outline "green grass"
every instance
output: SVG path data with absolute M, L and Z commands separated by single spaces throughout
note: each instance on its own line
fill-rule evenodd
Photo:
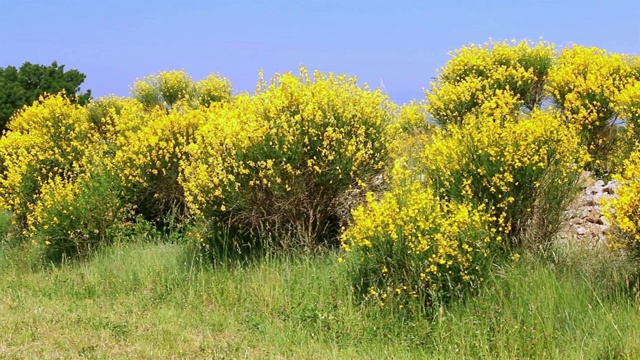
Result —
M 8 232 L 9 233 L 12 221 L 12 216 L 11 212 L 4 210 L 0 210 L 0 241 L 7 236 Z
M 453 354 L 465 358 L 599 359 L 640 359 L 640 315 L 634 294 L 629 285 L 633 273 L 627 264 L 598 251 L 579 250 L 569 254 L 564 248 L 555 260 L 541 260 L 529 257 L 502 269 L 497 269 L 478 297 L 464 304 L 455 304 L 437 318 L 434 342 L 435 354 Z
M 345 359 L 482 358 L 607 359 L 640 357 L 640 316 L 635 295 L 627 289 L 630 267 L 600 251 L 561 249 L 542 260 L 526 255 L 520 261 L 497 268 L 476 297 L 439 310 L 434 319 L 407 319 L 397 313 L 359 306 L 353 302 L 346 270 L 334 254 L 266 258 L 247 265 L 212 268 L 194 260 L 192 251 L 175 243 L 140 243 L 117 244 L 86 261 L 53 266 L 38 265 L 29 250 L 6 246 L 0 250 L 0 356 L 4 358 L 283 358 L 308 359 L 331 358 Z

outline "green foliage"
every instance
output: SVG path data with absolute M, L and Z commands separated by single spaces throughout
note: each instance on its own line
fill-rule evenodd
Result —
M 91 91 L 87 89 L 86 93 L 80 93 L 80 86 L 86 78 L 84 74 L 75 69 L 64 71 L 64 65 L 58 65 L 55 61 L 49 66 L 39 65 L 26 62 L 18 69 L 12 66 L 0 69 L 0 134 L 2 134 L 10 117 L 24 106 L 31 104 L 45 94 L 56 94 L 63 91 L 69 96 L 73 95 L 72 101 L 83 105 L 89 102 L 91 98 Z
M 441 312 L 432 325 L 433 345 L 434 352 L 441 354 L 452 354 L 452 357 L 487 359 L 503 358 L 556 359 L 630 359 L 639 356 L 640 344 L 632 335 L 638 316 L 637 311 L 630 309 L 637 306 L 632 287 L 637 285 L 633 269 L 601 248 L 589 251 L 575 244 L 568 248 L 555 248 L 549 254 L 556 260 L 542 260 L 538 257 L 524 254 L 519 261 L 503 265 L 489 277 L 482 290 L 472 299 L 454 304 Z

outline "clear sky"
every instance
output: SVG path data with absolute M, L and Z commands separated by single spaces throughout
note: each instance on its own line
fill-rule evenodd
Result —
M 19 66 L 26 61 L 48 65 L 55 60 L 67 69 L 78 69 L 88 76 L 82 88 L 92 90 L 94 97 L 110 94 L 127 95 L 134 79 L 164 70 L 185 69 L 196 81 L 215 71 L 230 79 L 236 91 L 253 91 L 260 68 L 270 77 L 274 72 L 297 71 L 299 65 L 325 72 L 348 73 L 376 88 L 383 82 L 385 91 L 398 103 L 424 98 L 424 90 L 448 58 L 448 52 L 470 43 L 482 43 L 488 40 L 523 39 L 537 40 L 541 37 L 561 47 L 573 43 L 604 48 L 613 52 L 640 54 L 640 0 L 537 0 L 378 1 L 316 0 L 298 1 L 276 0 L 263 1 L 233 0 L 226 1 L 184 0 L 0 0 L 0 67 Z

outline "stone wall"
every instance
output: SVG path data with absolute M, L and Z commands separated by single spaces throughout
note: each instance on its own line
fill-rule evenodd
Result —
M 610 181 L 606 183 L 602 180 L 594 180 L 590 173 L 584 173 L 581 179 L 581 192 L 569 209 L 565 213 L 566 219 L 559 233 L 559 241 L 569 241 L 573 240 L 582 241 L 591 246 L 598 246 L 606 244 L 606 236 L 610 229 L 610 225 L 607 220 L 603 215 L 603 210 L 601 204 L 602 200 L 616 196 L 616 190 L 620 184 L 615 181 Z

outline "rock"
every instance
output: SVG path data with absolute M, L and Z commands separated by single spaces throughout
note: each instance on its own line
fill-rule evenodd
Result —
M 607 184 L 602 190 L 603 192 L 610 195 L 614 195 L 619 185 L 618 181 L 612 180 L 607 183 Z
M 382 174 L 380 174 L 376 176 L 374 182 L 375 180 L 375 184 L 378 185 L 382 184 L 384 182 L 384 178 Z M 423 174 L 422 176 L 424 176 Z
M 574 209 L 576 208 L 568 210 L 565 214 L 566 215 L 566 219 L 570 220 L 570 221 L 581 216 L 581 211 L 578 209 Z
M 585 189 L 585 194 L 588 196 L 596 195 L 601 193 L 601 189 L 597 187 L 593 186 L 595 187 L 589 187 Z
M 587 221 L 594 224 L 603 224 L 601 218 L 602 217 L 601 212 L 599 208 L 592 208 L 588 213 L 585 219 Z
M 603 196 L 604 195 L 600 192 L 593 194 L 586 197 L 586 205 L 589 206 L 595 206 L 600 204 L 600 201 Z
M 580 218 L 581 219 L 587 219 L 590 215 L 590 214 L 593 210 L 594 207 L 592 206 L 586 206 L 581 209 Z
M 604 201 L 617 197 L 616 193 L 621 185 L 614 180 L 605 183 L 604 181 L 595 179 L 592 174 L 586 172 L 581 175 L 580 184 L 584 191 L 574 200 L 569 209 L 564 212 L 564 222 L 558 236 L 558 241 L 571 241 L 571 239 L 576 239 L 588 246 L 599 246 L 606 242 L 607 235 L 613 231 L 611 223 L 603 214 L 605 210 L 601 205 Z M 613 209 L 609 209 L 613 214 Z

